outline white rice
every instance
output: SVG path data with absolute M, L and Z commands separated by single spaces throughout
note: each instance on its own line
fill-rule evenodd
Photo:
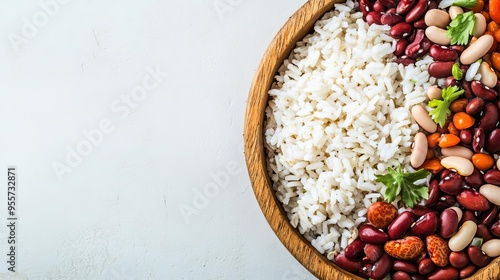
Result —
M 389 62 L 393 59 L 394 41 L 388 34 L 389 27 L 366 24 L 352 1 L 335 5 L 335 11 L 328 13 L 314 25 L 314 33 L 301 40 L 280 69 L 273 87 L 269 92 L 270 100 L 266 110 L 267 120 L 265 133 L 269 164 L 269 172 L 277 197 L 282 203 L 290 221 L 311 243 L 317 250 L 332 259 L 336 253 L 342 251 L 352 239 L 357 237 L 356 227 L 365 220 L 365 215 L 370 204 L 380 199 L 382 184 L 374 182 L 375 175 L 385 173 L 389 167 L 395 167 L 401 163 L 407 168 L 413 135 L 418 131 L 418 126 L 412 120 L 409 108 L 426 100 L 424 89 L 435 83 L 435 78 L 430 78 L 426 70 L 431 59 L 427 58 L 407 67 Z

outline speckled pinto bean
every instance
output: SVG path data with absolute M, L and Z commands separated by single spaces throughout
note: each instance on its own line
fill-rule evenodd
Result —
M 428 68 L 429 75 L 436 78 L 445 78 L 452 75 L 452 70 L 453 64 L 456 62 L 452 61 L 436 61 L 432 63 L 431 63 Z
M 491 132 L 496 126 L 499 120 L 499 110 L 495 104 L 489 103 L 484 108 L 484 112 L 479 123 L 479 127 L 483 129 L 486 134 Z
M 434 58 L 434 60 L 439 61 L 455 61 L 458 57 L 458 53 L 454 50 L 448 47 L 438 45 L 434 45 L 430 48 L 429 52 L 430 56 Z
M 449 238 L 453 236 L 458 230 L 459 221 L 457 213 L 453 209 L 447 208 L 441 213 L 440 218 L 440 229 L 439 231 L 440 235 L 444 238 Z
M 497 96 L 497 94 L 495 90 L 488 87 L 484 85 L 477 81 L 472 81 L 471 84 L 471 88 L 474 95 L 487 101 L 495 100 Z

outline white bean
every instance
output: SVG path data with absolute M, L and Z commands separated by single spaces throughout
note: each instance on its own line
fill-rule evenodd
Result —
M 500 205 L 500 187 L 497 186 L 492 184 L 485 184 L 480 187 L 479 191 L 487 200 L 496 205 Z
M 438 86 L 434 85 L 430 87 L 429 87 L 427 91 L 427 95 L 429 99 L 430 100 L 437 99 L 442 100 L 442 91 Z
M 469 160 L 465 158 L 456 156 L 446 156 L 448 157 L 444 157 L 441 161 L 441 165 L 443 166 L 449 170 L 454 170 L 458 173 L 463 176 L 469 176 L 473 173 L 474 169 L 474 167 L 473 163 Z
M 469 149 L 465 147 L 461 146 L 452 146 L 454 147 L 445 148 L 441 149 L 441 154 L 442 152 L 443 156 L 456 156 L 465 158 L 469 160 L 471 160 L 474 153 Z
M 416 168 L 422 165 L 426 159 L 428 147 L 427 139 L 424 133 L 420 132 L 415 135 L 414 140 L 414 146 L 411 153 L 410 158 L 410 162 L 412 166 L 412 167 Z
M 460 62 L 463 64 L 469 65 L 473 63 L 486 54 L 491 47 L 494 41 L 494 39 L 491 35 L 485 34 L 477 39 L 477 41 L 466 49 L 464 50 L 460 56 Z
M 462 226 L 455 235 L 450 238 L 448 244 L 449 247 L 451 251 L 457 252 L 461 251 L 467 247 L 474 237 L 476 233 L 477 229 L 477 224 L 472 221 L 465 221 Z
M 420 105 L 416 105 L 412 107 L 411 112 L 412 110 L 412 115 L 416 122 L 425 130 L 430 133 L 434 133 L 437 129 L 437 124 L 432 120 L 427 111 L 425 108 Z
M 493 258 L 499 256 L 500 256 L 500 239 L 491 239 L 483 244 L 481 248 L 481 250 L 485 252 L 488 256 Z

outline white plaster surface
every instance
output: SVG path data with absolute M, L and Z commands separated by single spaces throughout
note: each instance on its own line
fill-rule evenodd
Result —
M 140 0 L 57 0 L 0 0 L 0 279 L 315 279 L 289 253 L 276 237 L 265 220 L 254 197 L 246 171 L 242 150 L 242 132 L 245 103 L 253 74 L 269 42 L 289 17 L 306 0 Z M 17 252 L 16 273 L 7 271 L 7 168 L 10 164 L 18 167 L 17 213 Z M 83 131 L 95 132 L 102 125 L 106 131 L 90 145 Z M 144 96 L 139 94 L 145 78 L 149 88 Z M 121 98 L 130 98 L 132 92 L 139 95 L 127 105 Z M 80 158 L 71 153 L 80 149 L 85 155 Z M 159 71 L 155 79 L 149 79 L 151 71 Z M 183 216 L 181 209 L 196 210 Z M 213 189 L 216 182 L 226 187 Z

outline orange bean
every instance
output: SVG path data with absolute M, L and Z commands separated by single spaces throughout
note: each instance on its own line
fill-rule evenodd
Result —
M 485 5 L 484 1 L 482 0 L 478 0 L 477 4 L 473 7 L 472 6 L 472 10 L 474 13 L 478 13 L 482 11 Z
M 470 45 L 474 44 L 478 39 L 479 38 L 473 37 L 472 37 L 470 41 Z
M 473 126 L 475 122 L 475 119 L 466 113 L 464 112 L 457 112 L 453 117 L 453 121 L 454 125 L 457 129 L 462 130 L 467 129 Z
M 456 146 L 459 142 L 460 144 L 460 139 L 458 136 L 451 134 L 444 134 L 441 138 L 439 142 L 439 147 L 444 148 Z
M 419 169 L 422 168 L 427 170 L 433 174 L 436 174 L 442 171 L 444 168 L 441 164 L 439 160 L 435 159 L 431 159 L 424 161 L 424 162 L 419 168 Z
M 434 158 L 435 154 L 433 149 L 428 149 L 427 151 L 426 160 L 428 160 Z
M 468 99 L 466 98 L 461 98 L 454 101 L 450 104 L 450 110 L 454 113 L 460 112 L 464 112 L 465 110 L 465 108 L 468 102 Z
M 496 40 L 494 40 L 492 45 L 488 51 L 488 53 L 490 53 L 496 50 L 498 46 L 498 44 Z M 496 38 L 494 33 L 490 31 L 487 31 L 484 33 L 490 35 L 494 38 Z
M 427 136 L 428 147 L 431 148 L 435 148 L 439 144 L 441 136 L 441 134 L 436 132 L 436 133 L 431 134 Z
M 449 133 L 454 135 L 459 136 L 460 132 L 460 130 L 458 130 L 455 126 L 453 122 L 450 122 L 448 126 L 448 129 Z
M 500 29 L 500 27 L 496 22 L 492 21 L 488 23 L 487 27 L 487 31 L 494 33 Z
M 492 55 L 492 61 L 493 67 L 496 69 L 494 70 L 500 71 L 500 53 L 498 52 L 493 52 Z
M 487 23 L 489 23 L 491 20 L 491 18 L 488 12 L 483 10 L 482 12 L 481 10 L 481 14 L 485 17 Z M 485 5 L 485 8 L 489 6 L 487 5 Z
M 492 168 L 495 162 L 493 158 L 490 156 L 486 154 L 477 153 L 472 156 L 472 162 L 476 168 L 482 171 L 488 170 L 488 169 Z
M 499 30 L 495 32 L 495 36 L 494 36 L 497 42 L 500 42 L 500 30 Z

